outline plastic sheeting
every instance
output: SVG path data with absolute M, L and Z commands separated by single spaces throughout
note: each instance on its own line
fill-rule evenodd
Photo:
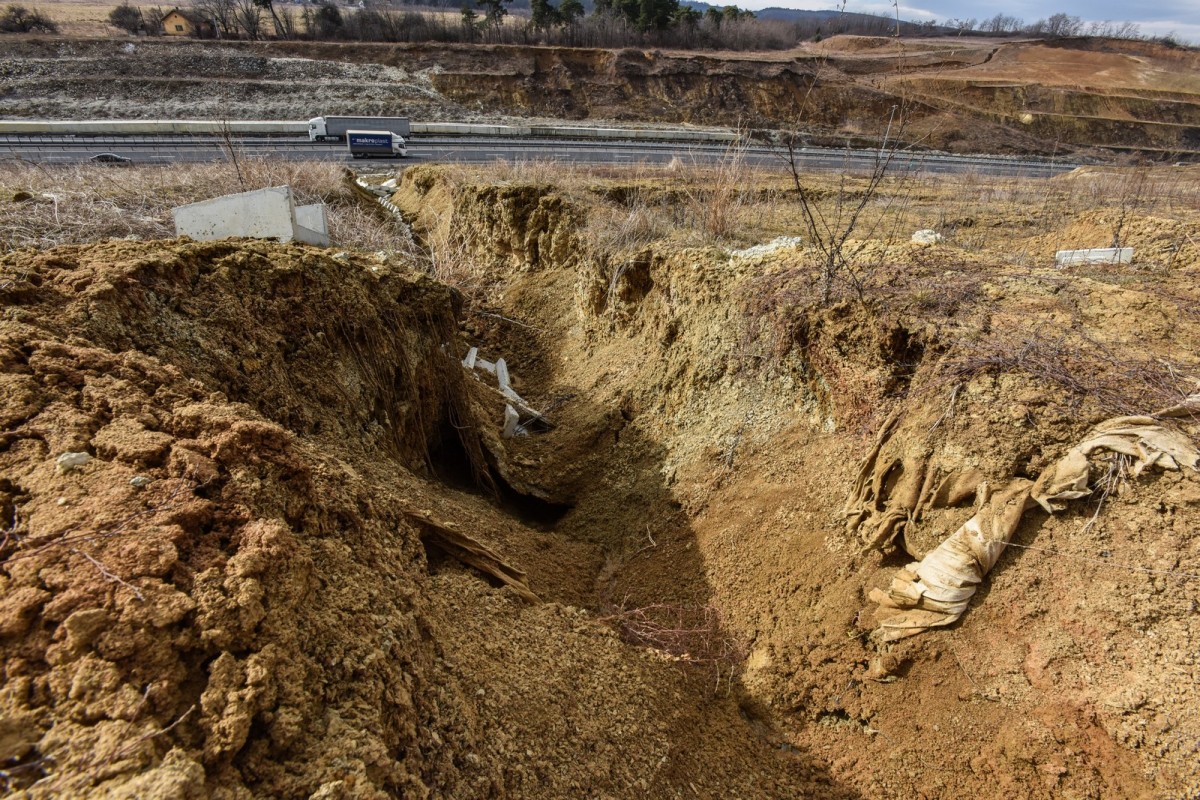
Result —
M 1016 478 L 995 491 L 984 481 L 976 485 L 977 513 L 921 560 L 898 571 L 888 590 L 874 589 L 868 597 L 880 606 L 882 620 L 873 638 L 886 642 L 911 636 L 934 627 L 950 625 L 961 617 L 986 574 L 990 571 L 1014 533 L 1025 511 L 1038 505 L 1051 513 L 1062 510 L 1067 502 L 1088 496 L 1089 456 L 1103 450 L 1127 456 L 1133 477 L 1152 467 L 1171 470 L 1200 468 L 1200 453 L 1184 433 L 1164 427 L 1153 417 L 1122 417 L 1106 421 L 1094 429 L 1087 438 L 1041 474 L 1036 482 Z M 1163 412 L 1161 416 L 1180 416 L 1200 411 L 1200 396 L 1193 395 L 1186 402 Z M 873 469 L 881 445 L 877 443 L 854 490 L 862 496 L 868 464 Z M 878 537 L 883 527 L 885 536 L 894 530 L 897 513 L 884 516 L 872 539 Z M 946 495 L 968 491 L 969 477 L 958 475 L 958 484 L 947 487 Z M 884 436 L 896 421 L 888 420 Z

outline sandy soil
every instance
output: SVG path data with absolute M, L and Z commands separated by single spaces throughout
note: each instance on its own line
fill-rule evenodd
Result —
M 994 481 L 1036 476 L 1101 419 L 1153 411 L 1194 390 L 1200 367 L 1198 208 L 1134 200 L 1051 216 L 1049 197 L 1084 197 L 1089 182 L 1114 177 L 1087 171 L 1031 186 L 1042 225 L 1024 225 L 1013 201 L 964 200 L 940 226 L 947 240 L 930 248 L 885 235 L 861 249 L 862 297 L 841 285 L 830 304 L 815 303 L 811 253 L 800 247 L 598 234 L 597 224 L 646 209 L 685 209 L 688 196 L 670 177 L 543 180 L 422 167 L 406 170 L 398 195 L 434 263 L 257 242 L 102 242 L 0 256 L 0 477 L 0 663 L 0 762 L 8 788 L 25 796 L 180 797 L 1179 797 L 1197 792 L 1200 476 L 1158 470 L 1105 483 L 1105 461 L 1091 471 L 1098 492 L 1059 514 L 1031 513 L 959 625 L 886 646 L 870 639 L 876 611 L 865 595 L 971 515 L 971 498 L 911 518 L 894 545 L 866 548 L 840 512 L 884 419 L 899 415 L 880 457 L 897 465 L 882 491 L 897 494 L 914 468 L 947 475 L 969 468 Z M 506 400 L 489 374 L 459 365 L 469 345 L 508 363 L 514 389 L 550 421 L 510 440 L 499 435 Z M 1047 264 L 1058 242 L 1113 238 L 1114 230 L 1140 253 L 1132 265 L 1055 269 Z M 799 212 L 786 197 L 767 190 L 743 211 L 761 227 Z M 948 207 L 943 193 L 917 187 L 910 214 Z M 91 456 L 73 470 L 56 465 L 67 451 Z M 424 274 L 431 269 L 459 284 L 453 290 Z

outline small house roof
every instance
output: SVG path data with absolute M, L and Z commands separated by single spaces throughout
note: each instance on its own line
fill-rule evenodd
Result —
M 186 19 L 194 25 L 212 25 L 211 21 L 193 10 L 176 7 L 162 16 L 164 21 L 172 14 L 178 14 Z

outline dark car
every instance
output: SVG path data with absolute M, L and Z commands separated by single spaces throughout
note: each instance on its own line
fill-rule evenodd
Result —
M 128 157 L 113 153 L 100 153 L 90 157 L 89 160 L 96 163 L 119 164 L 130 164 L 134 161 Z

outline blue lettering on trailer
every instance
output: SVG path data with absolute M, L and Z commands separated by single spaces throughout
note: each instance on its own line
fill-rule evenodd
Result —
M 386 147 L 390 148 L 392 143 L 390 136 L 361 135 L 355 134 L 351 134 L 351 143 L 358 145 L 364 145 Z

